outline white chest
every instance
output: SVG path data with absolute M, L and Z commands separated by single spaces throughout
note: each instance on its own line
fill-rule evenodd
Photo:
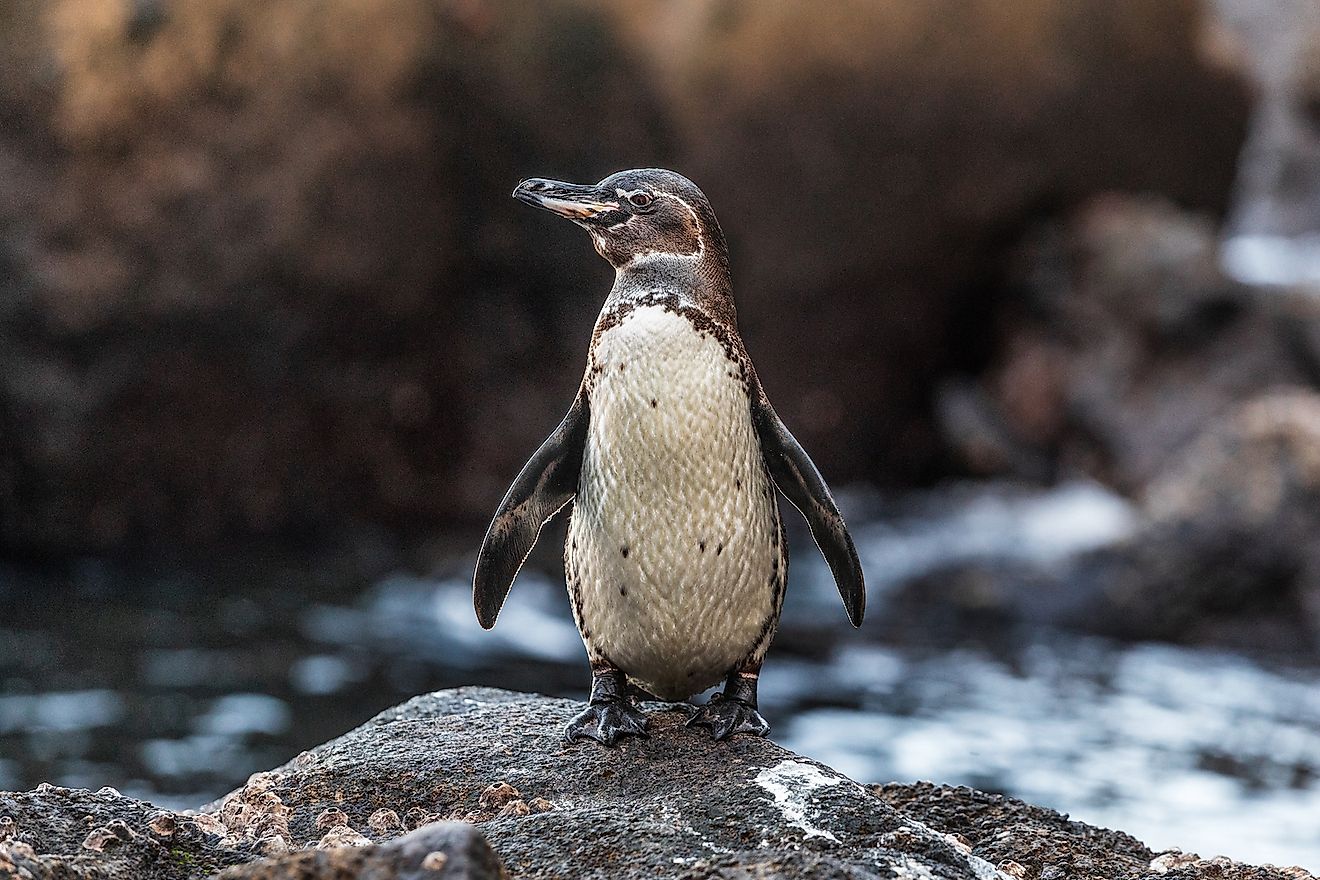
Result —
M 700 333 L 687 318 L 659 306 L 640 307 L 598 337 L 594 353 L 595 376 L 590 387 L 590 425 L 566 558 L 580 626 L 589 649 L 605 657 L 663 698 L 682 698 L 708 687 L 752 651 L 774 611 L 785 568 L 774 491 L 767 478 L 740 368 L 712 332 Z

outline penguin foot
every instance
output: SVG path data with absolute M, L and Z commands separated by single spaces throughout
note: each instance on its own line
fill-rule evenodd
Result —
M 715 740 L 723 740 L 735 734 L 746 734 L 763 737 L 768 734 L 770 727 L 754 706 L 741 700 L 727 697 L 721 693 L 713 694 L 706 705 L 698 706 L 685 724 L 690 727 L 704 727 L 710 730 Z
M 592 702 L 586 709 L 570 721 L 565 730 L 565 738 L 569 743 L 582 739 L 592 739 L 608 746 L 615 744 L 616 740 L 625 736 L 647 737 L 648 718 L 628 701 L 620 699 Z

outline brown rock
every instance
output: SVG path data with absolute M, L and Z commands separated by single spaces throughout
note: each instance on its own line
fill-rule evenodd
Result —
M 505 782 L 501 781 L 490 786 L 481 793 L 479 800 L 480 806 L 484 808 L 500 808 L 515 800 L 521 799 L 521 794 L 517 789 Z
M 583 346 L 610 277 L 583 237 L 507 201 L 512 183 L 531 173 L 592 180 L 628 164 L 672 163 L 706 187 L 732 240 L 745 335 L 772 397 L 828 475 L 908 482 L 930 474 L 940 459 L 928 403 L 937 377 L 980 362 L 1002 248 L 1037 211 L 1107 189 L 1154 190 L 1215 213 L 1223 208 L 1248 109 L 1241 81 L 1199 55 L 1200 15 L 1195 1 L 977 2 L 720 3 L 430 2 L 426 0 L 146 3 L 17 0 L 0 23 L 0 526 L 0 546 L 66 553 L 135 547 L 208 547 L 243 536 L 324 535 L 364 519 L 401 531 L 484 521 L 515 470 L 559 417 L 580 376 Z
M 1281 647 L 1290 644 L 1320 646 L 1320 555 L 1313 538 L 1320 526 L 1320 394 L 1308 389 L 1278 389 L 1241 404 L 1184 450 L 1179 460 L 1148 489 L 1145 504 L 1153 522 L 1126 553 L 1129 563 L 1112 582 L 1109 594 L 1121 618 L 1146 622 L 1146 634 L 1164 634 L 1183 639 L 1238 639 Z
M 633 0 L 609 4 L 656 71 L 688 152 L 688 174 L 703 184 L 730 236 L 744 335 L 772 400 L 827 475 L 906 480 L 931 468 L 937 448 L 926 414 L 935 383 L 947 373 L 980 367 L 1003 301 L 995 297 L 1005 246 L 1041 211 L 1105 191 L 1156 192 L 1217 215 L 1223 211 L 1245 125 L 1246 94 L 1242 79 L 1202 59 L 1202 5 L 1194 0 L 1093 3 L 861 0 L 829 4 L 743 0 L 712 6 L 699 0 Z
M 216 875 L 216 880 L 368 880 L 505 880 L 507 876 L 498 859 L 478 829 L 465 823 L 449 822 L 428 825 L 382 845 L 366 843 L 354 847 L 293 853 L 227 869 Z

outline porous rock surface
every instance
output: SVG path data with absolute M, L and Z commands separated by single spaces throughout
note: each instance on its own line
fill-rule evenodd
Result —
M 1126 833 L 1086 825 L 1061 814 L 1007 797 L 964 787 L 951 787 L 922 782 L 910 785 L 894 783 L 869 787 L 876 796 L 911 818 L 937 828 L 970 845 L 973 854 L 998 865 L 1002 872 L 1019 880 L 1132 880 L 1137 878 L 1249 880 L 1314 880 L 1310 873 L 1298 867 L 1281 868 L 1244 865 L 1222 857 L 1205 859 L 1177 851 L 1156 853 Z
M 250 860 L 254 856 L 222 841 L 221 829 L 211 817 L 191 817 L 165 810 L 106 788 L 95 792 L 44 785 L 24 793 L 0 793 L 0 877 L 24 880 L 55 878 L 74 880 L 178 880 L 206 876 L 226 866 Z
M 1007 878 L 1222 878 L 1228 880 L 1297 880 L 1310 876 L 1298 869 L 1253 868 L 1174 853 L 1158 856 L 1127 835 L 1089 827 L 1017 801 L 967 789 L 890 785 L 869 789 L 766 740 L 741 737 L 721 744 L 683 726 L 683 714 L 654 705 L 652 736 L 608 750 L 593 743 L 565 744 L 559 731 L 580 705 L 569 701 L 488 689 L 464 688 L 421 696 L 274 770 L 254 775 L 245 786 L 193 815 L 170 813 L 106 789 L 96 793 L 46 787 L 28 793 L 0 795 L 0 876 L 27 878 L 203 878 L 242 880 L 449 878 L 788 878 L 793 877 L 1000 880 Z
M 477 822 L 513 876 L 529 878 L 714 877 L 829 875 L 884 878 L 899 869 L 940 878 L 994 877 L 994 869 L 971 858 L 943 835 L 911 822 L 838 773 L 761 739 L 739 738 L 715 746 L 706 732 L 685 729 L 681 712 L 654 712 L 652 736 L 611 748 L 563 742 L 561 729 L 582 706 L 570 701 L 485 689 L 458 689 L 416 698 L 338 739 L 254 779 L 219 805 L 222 816 L 236 801 L 275 798 L 292 809 L 287 824 L 293 841 L 316 840 L 329 824 L 341 821 L 374 840 L 391 839 L 401 828 L 371 829 L 371 817 L 386 809 L 407 823 L 442 818 Z
M 475 825 L 463 822 L 438 822 L 425 825 L 412 832 L 385 843 L 330 844 L 326 839 L 315 849 L 307 849 L 226 869 L 217 875 L 216 880 L 501 880 L 506 877 L 499 859 Z

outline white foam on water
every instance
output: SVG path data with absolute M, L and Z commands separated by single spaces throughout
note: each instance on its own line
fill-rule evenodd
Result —
M 1123 541 L 1134 532 L 1139 516 L 1132 504 L 1114 492 L 1095 483 L 1075 481 L 1044 490 L 1023 490 L 998 484 L 953 487 L 928 493 L 925 505 L 937 512 L 867 524 L 854 531 L 870 584 L 882 590 L 952 565 L 985 559 L 1019 561 L 1045 566 L 1059 565 L 1075 555 Z
M 121 697 L 113 691 L 102 689 L 53 692 L 39 694 L 0 695 L 0 733 L 21 732 L 76 732 L 113 724 L 122 718 L 126 710 Z
M 1266 286 L 1284 286 L 1320 284 L 1320 232 L 1290 237 L 1265 234 L 1240 234 L 1226 240 L 1221 247 L 1221 258 L 1225 272 L 1235 279 L 1247 284 Z

